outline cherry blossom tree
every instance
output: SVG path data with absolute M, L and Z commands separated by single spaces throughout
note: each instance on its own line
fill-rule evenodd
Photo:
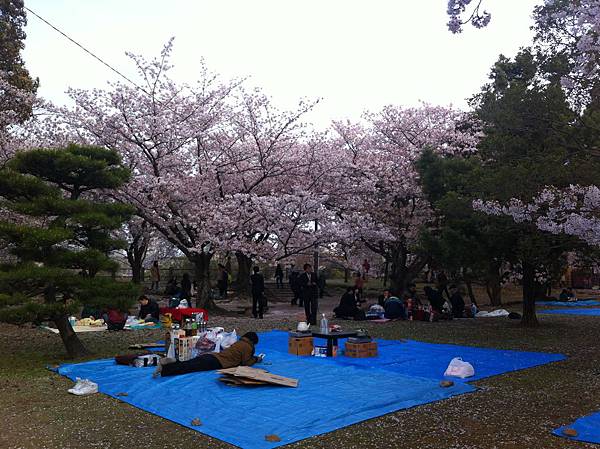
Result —
M 448 0 L 447 13 L 449 17 L 448 28 L 452 33 L 459 33 L 463 31 L 463 26 L 470 23 L 472 25 L 477 28 L 482 28 L 488 25 L 491 19 L 491 14 L 485 10 L 480 9 L 484 0 L 477 0 L 474 2 L 472 0 Z M 474 3 L 474 6 L 470 4 Z
M 418 108 L 404 108 L 389 106 L 377 113 L 369 113 L 365 115 L 366 124 L 335 122 L 334 128 L 338 135 L 337 143 L 343 163 L 337 171 L 339 188 L 331 190 L 331 204 L 336 213 L 338 233 L 337 241 L 345 246 L 362 245 L 383 258 L 389 264 L 391 287 L 400 291 L 418 274 L 427 262 L 427 255 L 416 250 L 419 235 L 423 228 L 435 224 L 435 213 L 423 194 L 415 166 L 418 157 L 426 147 L 451 158 L 473 154 L 479 137 L 470 124 L 469 115 L 451 108 L 436 107 L 425 104 Z
M 319 206 L 305 190 L 310 188 L 312 176 L 320 176 L 314 169 L 316 143 L 306 134 L 301 118 L 314 106 L 314 102 L 301 101 L 296 110 L 282 112 L 273 107 L 269 98 L 257 90 L 249 92 L 241 88 L 239 81 L 223 82 L 203 68 L 199 82 L 192 86 L 179 84 L 169 77 L 171 42 L 158 59 L 150 61 L 131 55 L 145 84 L 141 89 L 117 83 L 106 90 L 71 90 L 70 94 L 75 103 L 75 108 L 53 108 L 54 118 L 83 140 L 117 150 L 133 173 L 132 181 L 118 193 L 118 199 L 136 206 L 137 214 L 184 254 L 195 267 L 195 277 L 198 283 L 198 304 L 213 307 L 209 294 L 209 262 L 216 252 L 234 252 L 247 272 L 240 283 L 246 286 L 251 257 L 286 257 L 314 244 L 317 235 L 307 231 L 309 222 L 317 217 Z

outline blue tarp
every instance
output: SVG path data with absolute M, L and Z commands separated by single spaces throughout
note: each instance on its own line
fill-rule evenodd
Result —
M 438 380 L 443 379 L 443 374 L 452 358 L 460 357 L 465 361 L 471 362 L 475 367 L 475 376 L 465 380 L 473 381 L 505 373 L 528 368 L 566 359 L 560 354 L 506 350 L 444 344 L 426 343 L 410 340 L 378 340 L 379 356 L 374 359 L 360 359 L 344 357 L 338 357 L 334 359 L 324 359 L 322 363 L 329 363 L 390 371 L 406 375 L 411 375 Z M 283 352 L 287 351 L 287 333 L 280 331 L 272 331 L 265 334 L 261 334 L 258 351 L 268 353 L 273 350 Z M 325 344 L 324 340 L 316 339 L 316 344 Z
M 60 366 L 59 373 L 73 379 L 77 377 L 90 379 L 98 383 L 100 391 L 132 405 L 206 434 L 247 449 L 280 446 L 388 413 L 473 391 L 473 386 L 456 380 L 453 387 L 446 389 L 439 387 L 439 381 L 452 357 L 461 357 L 475 366 L 476 376 L 466 380 L 473 380 L 564 359 L 563 355 L 501 350 L 405 341 L 379 340 L 379 357 L 370 359 L 297 357 L 287 354 L 287 332 L 273 331 L 261 334 L 257 352 L 267 352 L 264 368 L 276 374 L 299 379 L 299 388 L 271 387 L 231 387 L 216 381 L 219 375 L 215 372 L 199 373 L 156 379 L 151 378 L 152 368 L 134 368 L 116 365 L 112 359 Z M 266 442 L 264 436 L 275 433 L 283 440 L 278 443 Z M 190 422 L 197 417 L 203 422 L 201 427 L 193 427 Z M 115 396 L 125 391 L 128 396 Z
M 231 387 L 217 381 L 217 372 L 205 372 L 155 379 L 151 378 L 152 368 L 138 368 L 116 365 L 112 359 L 60 366 L 59 373 L 72 379 L 76 377 L 87 378 L 99 384 L 99 391 L 144 410 L 245 449 L 268 448 L 290 443 L 392 412 L 473 391 L 474 387 L 459 382 L 449 388 L 443 388 L 434 380 L 398 375 L 390 376 L 389 372 L 374 370 L 370 371 L 350 366 L 338 366 L 322 363 L 314 358 L 295 357 L 274 351 L 268 355 L 272 366 L 265 366 L 273 373 L 299 379 L 298 388 L 274 387 Z M 276 434 L 283 441 L 276 443 L 265 442 L 265 435 Z M 203 425 L 195 428 L 190 422 L 198 417 Z M 129 396 L 116 396 L 125 391 Z
M 541 314 L 549 314 L 568 315 L 572 315 L 595 316 L 600 316 L 600 308 L 590 308 L 586 309 L 584 308 L 582 309 L 551 309 L 545 310 L 538 312 Z
M 546 306 L 576 307 L 595 306 L 600 306 L 600 301 L 594 300 L 579 300 L 574 302 L 556 301 L 540 301 L 536 302 L 537 305 Z
M 558 436 L 577 441 L 600 444 L 600 412 L 596 412 L 596 413 L 580 418 L 570 425 L 556 429 L 553 433 Z M 567 428 L 576 430 L 578 435 L 575 437 L 567 437 L 562 432 Z

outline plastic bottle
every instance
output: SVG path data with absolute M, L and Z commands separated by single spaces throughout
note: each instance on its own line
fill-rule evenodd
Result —
M 320 326 L 320 331 L 323 333 L 327 333 L 328 331 L 328 321 L 326 318 L 324 313 L 323 312 Z
M 478 313 L 478 309 L 474 302 L 473 304 L 472 302 L 471 307 L 471 312 L 473 317 L 475 318 L 477 313 Z

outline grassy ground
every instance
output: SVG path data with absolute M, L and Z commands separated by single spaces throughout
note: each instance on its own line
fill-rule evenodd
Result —
M 383 324 L 359 323 L 376 337 L 393 339 L 410 338 L 425 341 L 464 344 L 500 348 L 558 352 L 568 355 L 569 360 L 476 382 L 479 391 L 440 402 L 390 414 L 290 445 L 295 448 L 520 448 L 585 448 L 594 446 L 571 442 L 552 436 L 550 431 L 583 415 L 600 409 L 600 368 L 597 364 L 597 355 L 600 351 L 600 318 L 547 316 L 541 315 L 541 328 L 524 330 L 518 323 L 504 319 L 457 320 L 444 323 L 398 322 Z M 78 397 L 66 393 L 72 382 L 45 369 L 46 364 L 66 363 L 60 337 L 38 329 L 0 325 L 0 344 L 4 349 L 0 371 L 0 420 L 2 424 L 0 448 L 115 448 L 130 447 L 163 448 L 188 447 L 217 449 L 234 447 L 102 395 Z M 81 334 L 81 338 L 98 358 L 125 352 L 130 343 L 152 341 L 163 338 L 163 331 L 147 331 Z M 211 323 L 243 332 L 250 330 L 289 329 L 295 325 L 299 310 L 278 303 L 264 321 L 242 317 L 211 317 Z M 355 323 L 342 322 L 347 328 Z

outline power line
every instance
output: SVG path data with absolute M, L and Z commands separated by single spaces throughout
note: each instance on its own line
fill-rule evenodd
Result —
M 125 75 L 89 50 L 62 31 L 28 7 L 24 6 L 24 10 L 25 9 L 32 14 L 52 28 L 60 34 L 94 58 L 131 84 L 144 93 L 151 96 L 145 89 L 133 81 Z

